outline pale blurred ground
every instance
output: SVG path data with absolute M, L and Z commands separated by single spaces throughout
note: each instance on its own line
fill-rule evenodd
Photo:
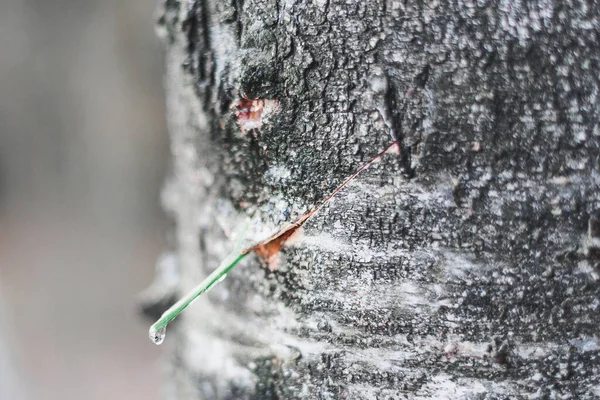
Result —
M 151 282 L 154 262 L 163 246 L 163 218 L 157 200 L 169 153 L 164 120 L 162 80 L 162 47 L 153 32 L 155 0 L 0 0 L 0 339 L 0 400 L 29 400 L 160 399 L 161 378 L 158 361 L 160 349 L 147 340 L 147 325 L 136 312 L 136 295 Z

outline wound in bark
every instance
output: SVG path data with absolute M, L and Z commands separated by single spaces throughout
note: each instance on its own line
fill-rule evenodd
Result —
M 273 113 L 277 110 L 278 104 L 277 100 L 267 99 L 250 99 L 244 96 L 234 105 L 234 111 L 238 125 L 242 132 L 246 133 L 253 129 L 260 129 L 263 123 L 263 120 L 268 118 Z

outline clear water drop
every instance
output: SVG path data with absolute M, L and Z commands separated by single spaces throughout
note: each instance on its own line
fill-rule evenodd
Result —
M 161 328 L 157 330 L 152 326 L 150 327 L 149 334 L 150 339 L 154 344 L 159 345 L 164 341 L 166 334 L 166 325 Z

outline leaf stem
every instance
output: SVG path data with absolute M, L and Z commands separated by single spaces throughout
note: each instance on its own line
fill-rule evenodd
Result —
M 216 269 L 198 285 L 186 295 L 165 311 L 162 315 L 151 327 L 154 331 L 158 331 L 164 327 L 176 317 L 188 306 L 203 293 L 208 291 L 217 283 L 241 260 L 249 253 L 243 252 L 235 251 L 237 252 L 232 253 L 222 262 L 220 266 Z
M 250 219 L 247 218 L 238 236 L 233 250 L 221 263 L 216 269 L 197 286 L 164 312 L 161 316 L 150 328 L 150 332 L 157 332 L 164 328 L 186 308 L 203 293 L 211 289 L 214 285 L 222 280 L 232 268 L 250 252 L 250 249 L 240 250 L 243 240 L 250 225 Z

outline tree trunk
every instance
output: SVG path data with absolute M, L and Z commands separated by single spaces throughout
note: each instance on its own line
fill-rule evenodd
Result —
M 170 326 L 166 340 L 171 364 L 169 399 L 600 399 L 600 149 L 600 5 L 587 1 L 350 0 L 165 0 L 159 24 L 168 44 L 166 86 L 173 166 L 162 197 L 165 208 L 174 220 L 172 251 L 177 260 L 176 297 L 193 287 L 227 255 L 246 217 L 255 217 L 248 239 L 259 241 L 311 208 L 360 167 L 397 139 L 400 152 L 389 152 L 356 177 L 302 225 L 302 229 L 268 262 L 252 254 Z

